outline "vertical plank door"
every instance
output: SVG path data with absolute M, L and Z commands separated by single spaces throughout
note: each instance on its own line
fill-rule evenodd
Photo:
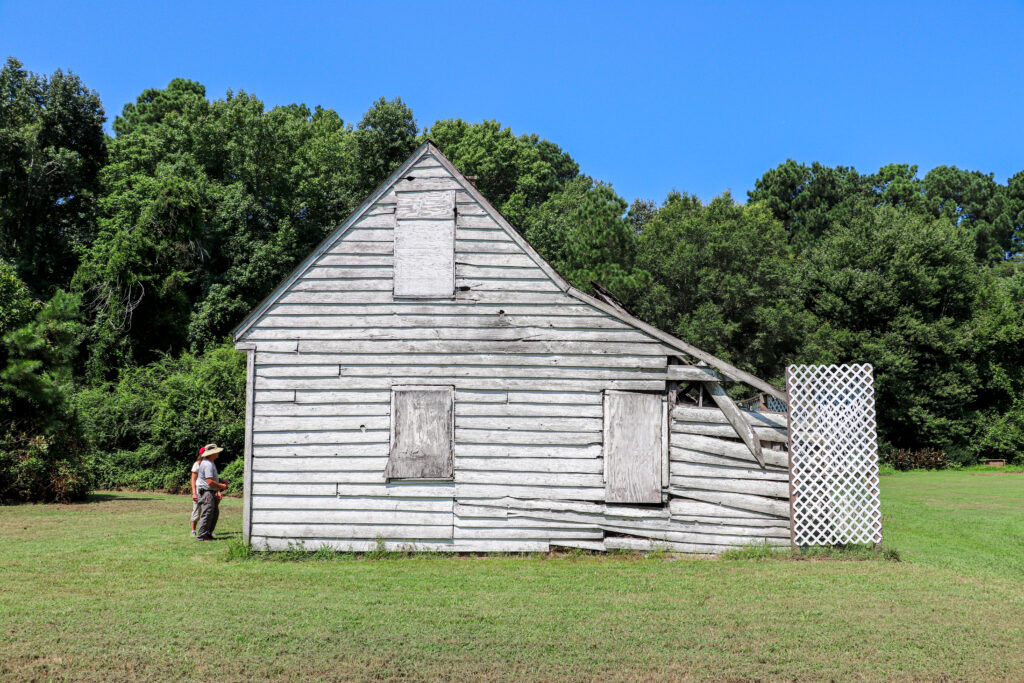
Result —
M 662 503 L 662 397 L 658 394 L 612 391 L 607 391 L 605 395 L 604 418 L 604 442 L 606 503 Z

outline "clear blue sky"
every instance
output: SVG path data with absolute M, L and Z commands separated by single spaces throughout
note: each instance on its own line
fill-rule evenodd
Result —
M 569 150 L 587 174 L 612 183 L 622 196 L 661 199 L 674 187 L 708 198 L 730 188 L 741 200 L 763 172 L 788 158 L 853 166 L 868 173 L 889 162 L 919 164 L 922 173 L 941 163 L 994 173 L 999 182 L 1024 168 L 1024 2 L 939 3 L 722 3 L 568 2 L 364 3 L 350 4 L 223 2 L 33 2 L 0 2 L 0 54 L 17 56 L 33 72 L 72 69 L 101 95 L 110 119 L 147 87 L 162 87 L 177 76 L 201 81 L 214 99 L 231 89 L 252 92 L 270 105 L 300 102 L 333 108 L 347 121 L 357 122 L 375 98 L 400 96 L 411 105 L 421 127 L 441 118 L 497 119 L 517 132 L 535 132 Z

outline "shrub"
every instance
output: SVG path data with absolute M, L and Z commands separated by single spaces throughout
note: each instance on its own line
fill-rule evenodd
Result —
M 226 493 L 230 495 L 240 495 L 243 493 L 244 475 L 244 458 L 239 456 L 226 465 L 220 472 L 220 477 L 228 479 L 228 488 Z
M 198 356 L 186 354 L 176 359 L 168 356 L 144 366 L 124 369 L 116 382 L 101 384 L 81 390 L 74 399 L 90 449 L 98 486 L 110 488 L 163 489 L 172 492 L 187 491 L 190 469 L 199 447 L 214 441 L 225 449 L 224 457 L 241 455 L 244 438 L 245 356 L 226 344 Z
M 949 460 L 943 451 L 932 448 L 923 448 L 918 450 L 904 449 L 896 449 L 887 456 L 889 463 L 897 470 L 905 471 L 915 469 L 928 469 L 932 470 L 945 469 L 950 465 Z
M 20 447 L 7 447 L 0 451 L 0 503 L 27 502 L 53 502 L 66 503 L 82 499 L 88 491 L 91 479 L 87 466 L 78 458 L 76 449 L 59 438 L 38 436 L 27 439 Z

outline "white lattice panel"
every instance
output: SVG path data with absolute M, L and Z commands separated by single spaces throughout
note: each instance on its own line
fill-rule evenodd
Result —
M 870 364 L 850 365 L 825 365 L 789 366 L 786 373 L 789 402 L 790 461 L 793 501 L 792 523 L 795 543 L 802 546 L 878 542 L 882 541 L 876 426 L 872 368 Z

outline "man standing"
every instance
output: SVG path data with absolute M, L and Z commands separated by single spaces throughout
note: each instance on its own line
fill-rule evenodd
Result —
M 203 454 L 203 459 L 199 466 L 196 487 L 198 491 L 200 514 L 198 534 L 197 538 L 201 541 L 213 541 L 213 533 L 219 517 L 219 505 L 220 491 L 226 490 L 227 486 L 226 481 L 221 481 L 214 462 L 223 449 L 214 444 L 209 444 L 204 447 Z

